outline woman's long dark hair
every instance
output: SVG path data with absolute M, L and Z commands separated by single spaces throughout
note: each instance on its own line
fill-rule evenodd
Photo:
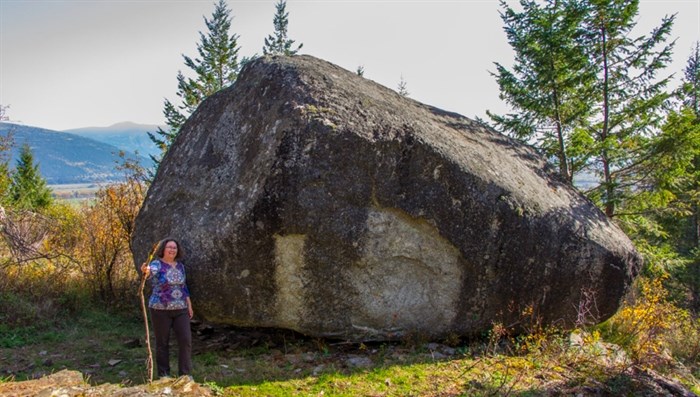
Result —
M 165 247 L 168 242 L 175 242 L 177 246 L 177 253 L 174 259 L 178 260 L 184 256 L 184 252 L 181 247 L 181 244 L 176 240 L 172 238 L 166 238 L 162 240 L 159 244 L 155 254 L 156 256 L 157 257 L 162 259 L 164 255 Z

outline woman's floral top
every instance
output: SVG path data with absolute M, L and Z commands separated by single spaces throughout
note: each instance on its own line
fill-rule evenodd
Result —
M 154 309 L 169 310 L 185 309 L 188 307 L 186 298 L 190 296 L 189 291 L 185 282 L 185 272 L 184 265 L 178 261 L 174 267 L 158 259 L 152 261 L 149 265 L 153 289 L 149 301 L 149 307 Z

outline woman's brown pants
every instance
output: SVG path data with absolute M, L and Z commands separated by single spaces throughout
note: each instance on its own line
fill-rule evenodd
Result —
M 178 366 L 179 376 L 190 375 L 192 370 L 191 351 L 192 341 L 190 325 L 190 320 L 187 309 L 175 310 L 160 310 L 150 308 L 156 343 L 156 355 L 157 373 L 159 377 L 166 376 L 170 376 L 169 349 L 170 330 L 173 329 L 176 336 L 179 350 L 178 359 Z

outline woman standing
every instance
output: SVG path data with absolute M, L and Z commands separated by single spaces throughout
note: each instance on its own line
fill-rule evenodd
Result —
M 192 336 L 191 338 L 190 320 L 193 316 L 193 311 L 189 291 L 186 284 L 185 270 L 184 266 L 179 260 L 184 254 L 178 242 L 171 238 L 166 238 L 160 242 L 155 254 L 158 259 L 153 260 L 150 264 L 144 263 L 141 268 L 146 277 L 152 278 L 152 293 L 149 300 L 149 304 L 156 342 L 156 355 L 157 373 L 159 377 L 170 376 L 169 349 L 170 330 L 174 329 L 179 348 L 178 361 L 179 376 L 191 375 L 192 367 L 191 354 Z

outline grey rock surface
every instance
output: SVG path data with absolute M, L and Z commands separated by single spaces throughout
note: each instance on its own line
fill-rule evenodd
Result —
M 188 120 L 161 165 L 138 216 L 133 241 L 135 262 L 143 263 L 153 242 L 166 236 L 179 237 L 187 253 L 185 260 L 195 313 L 209 321 L 244 326 L 288 328 L 308 335 L 356 340 L 388 340 L 417 335 L 433 338 L 482 332 L 496 323 L 526 331 L 534 322 L 570 327 L 580 320 L 599 321 L 613 314 L 642 261 L 627 237 L 589 201 L 548 171 L 544 160 L 532 150 L 465 117 L 422 104 L 339 67 L 309 56 L 260 58 L 247 64 L 234 85 L 208 98 Z

